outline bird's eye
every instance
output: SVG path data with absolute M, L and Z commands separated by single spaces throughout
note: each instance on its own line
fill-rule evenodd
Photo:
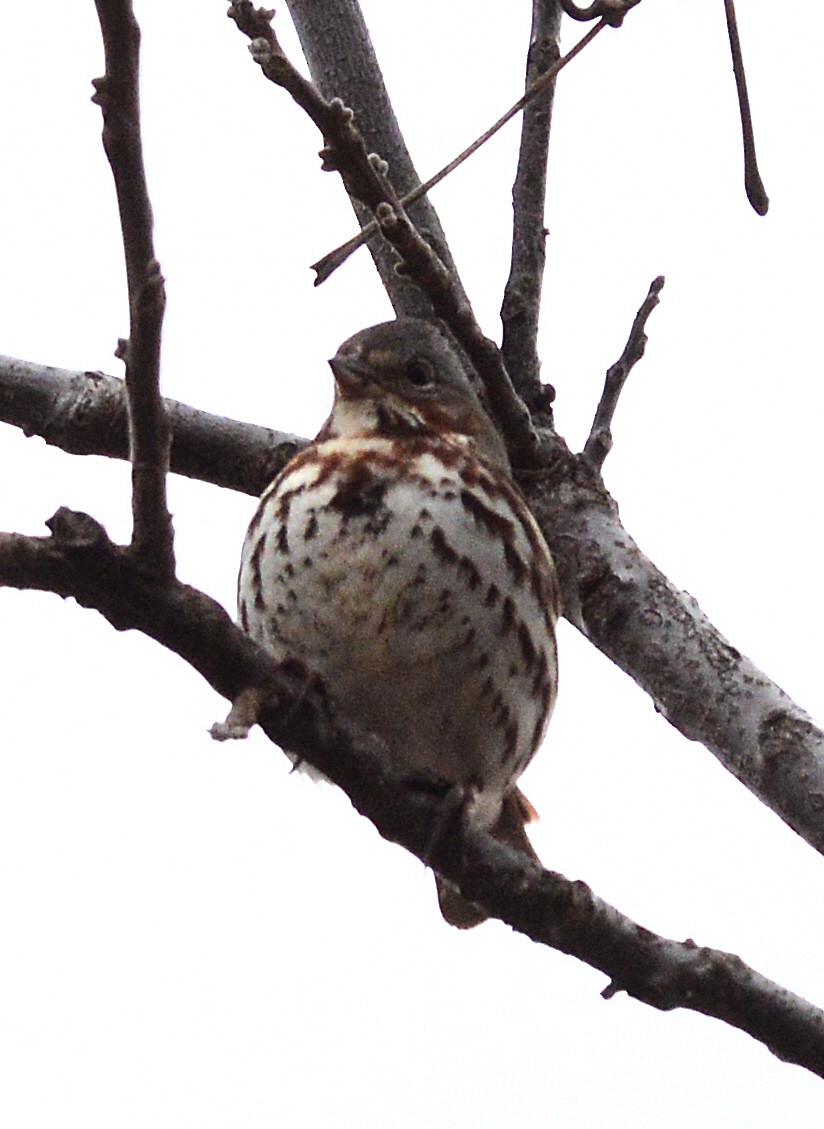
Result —
M 425 388 L 431 386 L 433 382 L 433 368 L 430 362 L 426 359 L 422 357 L 415 357 L 407 363 L 405 373 L 408 380 L 411 384 L 418 388 Z

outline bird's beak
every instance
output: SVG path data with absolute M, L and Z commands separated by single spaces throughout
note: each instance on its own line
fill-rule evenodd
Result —
M 338 353 L 329 362 L 339 391 L 344 395 L 354 396 L 363 395 L 365 388 L 369 382 L 369 366 L 355 355 Z

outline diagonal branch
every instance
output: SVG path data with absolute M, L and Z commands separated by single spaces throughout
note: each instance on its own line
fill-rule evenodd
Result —
M 173 530 L 166 499 L 166 484 L 170 431 L 159 389 L 161 329 L 165 305 L 165 286 L 154 253 L 152 233 L 153 222 L 143 162 L 139 112 L 139 58 L 140 32 L 129 0 L 95 0 L 106 54 L 106 74 L 95 81 L 93 101 L 100 106 L 103 116 L 103 144 L 114 178 L 123 238 L 130 311 L 129 341 L 120 343 L 118 355 L 125 361 L 132 471 L 133 549 L 147 566 L 166 574 L 174 571 Z
M 287 91 L 309 116 L 323 134 L 325 168 L 338 170 L 350 195 L 355 196 L 373 212 L 383 234 L 399 254 L 406 269 L 427 296 L 433 313 L 444 320 L 475 368 L 485 386 L 490 406 L 504 434 L 515 464 L 529 467 L 539 461 L 542 441 L 522 400 L 517 396 L 497 347 L 484 335 L 456 278 L 405 212 L 390 181 L 386 161 L 368 150 L 349 109 L 338 99 L 326 101 L 317 89 L 296 69 L 283 52 L 270 22 L 271 12 L 255 8 L 248 0 L 234 0 L 229 12 L 242 32 L 252 39 L 250 50 L 267 78 Z
M 621 523 L 617 507 L 585 455 L 569 455 L 548 472 L 520 478 L 520 484 L 556 561 L 561 585 L 565 617 L 650 696 L 656 708 L 682 735 L 705 745 L 731 773 L 813 847 L 824 854 L 824 730 L 712 625 L 690 594 L 677 589 L 641 551 Z
M 399 127 L 358 0 L 285 0 L 314 82 L 327 100 L 338 96 L 352 111 L 370 152 L 379 153 L 388 164 L 397 193 L 408 200 L 406 206 L 412 221 L 452 274 L 455 286 L 462 290 L 462 285 L 437 212 L 421 187 L 419 177 Z M 373 240 L 370 250 L 384 286 L 397 313 L 426 314 L 430 304 L 414 279 L 397 271 L 397 258 L 393 248 L 382 240 Z M 374 222 L 372 213 L 350 196 L 359 223 L 363 226 Z
M 538 97 L 524 108 L 517 170 L 512 192 L 513 210 L 513 234 L 510 273 L 506 284 L 501 312 L 503 332 L 501 349 L 505 364 L 519 393 L 531 407 L 540 408 L 542 394 L 537 340 L 546 249 L 546 229 L 544 225 L 548 151 L 555 87 L 553 78 Z M 529 51 L 527 56 L 526 85 L 527 90 L 554 69 L 559 59 L 560 7 L 558 0 L 533 0 Z
M 325 144 L 322 154 L 325 170 L 339 172 L 347 191 L 372 210 L 387 199 L 387 185 L 385 163 L 369 153 L 363 138 L 354 120 L 354 114 L 338 96 L 327 100 L 315 85 L 304 77 L 283 51 L 272 24 L 274 15 L 272 11 L 254 7 L 250 0 L 233 0 L 228 13 L 238 27 L 250 40 L 249 51 L 267 79 L 286 91 L 316 126 L 323 136 Z
M 260 721 L 270 739 L 304 757 L 347 792 L 357 810 L 369 817 L 384 837 L 427 859 L 472 899 L 537 942 L 578 957 L 610 977 L 605 998 L 622 991 L 663 1011 L 682 1006 L 720 1019 L 752 1035 L 780 1057 L 824 1077 L 824 1012 L 751 970 L 736 956 L 656 936 L 597 897 L 583 882 L 571 882 L 484 834 L 461 826 L 460 820 L 444 823 L 442 789 L 434 782 L 413 782 L 390 763 L 379 741 L 360 727 L 330 712 L 322 687 L 295 662 L 277 663 L 233 624 L 224 610 L 206 595 L 173 579 L 148 578 L 132 554 L 110 541 L 101 525 L 88 516 L 61 509 L 48 523 L 52 536 L 44 539 L 0 533 L 0 585 L 54 591 L 100 611 L 118 630 L 139 629 L 185 659 L 220 693 L 232 699 L 251 687 L 264 687 L 269 695 Z
M 281 48 L 272 24 L 274 13 L 254 6 L 251 0 L 232 0 L 227 14 L 249 39 L 265 74 L 289 92 L 327 138 L 330 106 L 346 105 L 358 124 L 349 140 L 361 146 L 360 160 L 352 162 L 352 152 L 338 133 L 336 163 L 323 166 L 339 170 L 360 224 L 372 223 L 374 210 L 369 201 L 373 188 L 364 165 L 368 153 L 379 153 L 392 169 L 392 180 L 398 192 L 406 195 L 421 184 L 402 137 L 357 0 L 313 0 L 308 4 L 290 0 L 288 5 L 315 83 L 309 83 L 289 62 Z M 414 279 L 397 271 L 397 257 L 391 245 L 381 240 L 372 244 L 371 251 L 379 274 L 397 314 L 425 316 L 431 312 L 431 304 Z M 411 218 L 453 276 L 453 284 L 467 302 L 436 211 L 425 197 L 410 208 Z M 267 45 L 268 61 L 261 54 L 262 44 Z
M 748 660 L 708 621 L 693 598 L 674 587 L 640 550 L 621 523 L 618 510 L 588 458 L 566 452 L 544 470 L 518 476 L 520 485 L 553 553 L 561 581 L 566 618 L 649 694 L 656 708 L 681 734 L 706 746 L 731 773 L 819 852 L 824 853 L 824 733 L 782 690 Z M 54 391 L 42 394 L 39 367 L 0 359 L 0 418 L 69 450 L 117 456 L 111 403 L 115 378 L 46 369 Z M 175 429 L 171 469 L 257 496 L 264 476 L 277 471 L 294 450 L 295 438 L 212 416 L 168 402 Z M 66 425 L 56 427 L 49 408 L 60 403 Z M 125 457 L 125 443 L 120 439 L 120 457 Z M 74 409 L 69 399 L 79 389 Z
M 539 74 L 522 96 L 476 139 L 422 185 L 405 195 L 400 202 L 405 207 L 413 204 L 432 188 L 440 183 L 470 157 L 526 107 L 531 105 L 552 86 L 558 73 L 584 49 L 607 24 L 603 21 L 588 31 L 563 57 L 556 57 L 549 67 Z M 367 241 L 381 229 L 376 220 L 365 225 L 359 234 L 321 258 L 312 268 L 317 271 L 316 286 L 325 281 L 360 246 Z

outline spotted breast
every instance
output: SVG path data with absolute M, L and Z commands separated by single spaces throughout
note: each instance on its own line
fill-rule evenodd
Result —
M 523 827 L 533 812 L 515 784 L 541 742 L 554 702 L 557 683 L 555 624 L 559 612 L 557 580 L 549 551 L 512 479 L 501 439 L 481 406 L 462 362 L 436 324 L 416 319 L 401 319 L 367 329 L 345 342 L 330 363 L 337 383 L 334 407 L 318 438 L 288 464 L 262 497 L 244 543 L 239 584 L 239 621 L 245 630 L 279 658 L 296 655 L 318 677 L 339 709 L 379 735 L 402 768 L 465 788 L 467 818 L 520 849 L 534 854 Z M 467 928 L 486 916 L 446 882 L 438 880 L 441 910 L 450 923 Z

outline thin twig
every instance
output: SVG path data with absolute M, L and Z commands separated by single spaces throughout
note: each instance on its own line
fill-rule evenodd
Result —
M 664 276 L 658 276 L 651 284 L 647 295 L 636 315 L 626 344 L 620 358 L 608 370 L 602 395 L 596 411 L 591 430 L 582 453 L 596 469 L 600 470 L 612 445 L 611 424 L 623 386 L 633 366 L 643 357 L 647 340 L 645 329 L 648 318 L 659 302 L 659 295 L 665 283 Z
M 565 56 L 561 58 L 532 85 L 519 100 L 515 103 L 494 123 L 451 161 L 416 189 L 402 198 L 401 205 L 407 208 L 447 177 L 482 146 L 527 105 L 542 94 L 553 82 L 559 72 L 583 50 L 608 23 L 603 19 L 584 35 Z M 312 265 L 317 275 L 314 285 L 320 285 L 360 246 L 377 234 L 380 228 L 376 220 L 365 226 L 359 233 Z
M 734 0 L 724 0 L 725 12 L 740 114 L 744 155 L 745 177 L 745 189 L 749 202 L 758 215 L 766 215 L 769 205 L 769 200 L 758 169 L 752 121 L 747 88 L 746 78 L 734 4 Z
M 516 389 L 533 410 L 546 409 L 552 398 L 540 384 L 540 362 L 537 345 L 542 286 L 546 255 L 546 229 L 544 225 L 548 153 L 555 85 L 552 81 L 542 95 L 526 106 L 523 115 L 517 168 L 512 191 L 513 213 L 513 233 L 510 271 L 505 288 L 501 312 L 502 332 L 501 352 Z M 562 13 L 557 0 L 533 0 L 525 85 L 528 89 L 555 65 L 559 57 L 558 40 Z
M 128 341 L 119 343 L 118 354 L 125 362 L 132 472 L 133 549 L 145 566 L 166 575 L 174 572 L 173 529 L 166 498 L 166 477 L 169 456 L 170 430 L 159 389 L 160 343 L 165 300 L 164 283 L 154 253 L 152 233 L 153 222 L 143 160 L 139 111 L 139 59 L 140 31 L 129 0 L 95 0 L 105 49 L 106 74 L 95 81 L 93 101 L 100 106 L 103 117 L 103 144 L 113 174 L 121 222 L 129 296 L 130 328 Z

